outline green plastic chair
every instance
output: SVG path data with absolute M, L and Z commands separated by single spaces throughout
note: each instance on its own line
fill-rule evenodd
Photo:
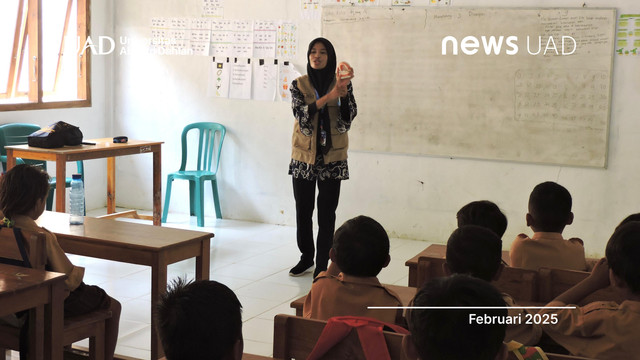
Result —
M 221 150 L 226 131 L 225 127 L 221 124 L 209 122 L 201 122 L 188 125 L 184 128 L 181 136 L 182 152 L 182 158 L 180 168 L 177 172 L 170 173 L 167 178 L 166 193 L 165 202 L 163 211 L 162 222 L 166 222 L 170 200 L 173 179 L 189 180 L 190 200 L 190 215 L 197 215 L 197 226 L 201 227 L 204 226 L 204 205 L 203 207 L 204 182 L 210 180 L 212 184 L 213 199 L 217 218 L 221 220 L 222 216 L 220 206 L 216 175 L 219 167 Z M 198 149 L 197 166 L 195 170 L 186 170 L 187 162 L 187 133 L 192 130 L 198 131 Z
M 7 160 L 5 146 L 27 144 L 27 136 L 41 128 L 41 127 L 33 124 L 13 123 L 6 124 L 0 125 L 0 160 L 2 163 L 3 172 L 6 172 Z M 53 207 L 54 194 L 56 185 L 56 177 L 51 177 L 49 181 L 50 190 L 47 198 L 46 209 L 50 211 Z M 16 158 L 16 164 L 28 164 L 41 167 L 45 171 L 47 171 L 47 166 L 46 161 Z M 77 161 L 77 172 L 82 175 L 82 179 L 84 183 L 84 170 L 83 161 Z M 66 178 L 66 188 L 70 187 L 72 178 Z

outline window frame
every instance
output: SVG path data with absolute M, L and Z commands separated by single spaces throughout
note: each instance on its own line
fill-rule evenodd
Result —
M 85 51 L 77 55 L 78 70 L 77 91 L 77 99 L 64 101 L 43 101 L 43 72 L 39 69 L 43 69 L 42 28 L 42 0 L 21 0 L 17 13 L 12 54 L 6 92 L 1 93 L 3 99 L 11 98 L 12 87 L 15 88 L 14 93 L 18 93 L 16 83 L 18 79 L 16 72 L 20 72 L 23 66 L 27 65 L 29 80 L 28 102 L 0 103 L 0 112 L 5 111 L 47 109 L 91 107 L 91 51 Z M 83 46 L 90 35 L 90 0 L 77 0 L 77 30 L 78 42 Z M 27 64 L 22 64 L 24 44 L 28 34 L 37 34 L 37 36 L 29 36 L 28 43 L 29 54 L 38 54 L 34 57 L 30 55 Z M 61 46 L 64 46 L 64 37 L 67 27 L 63 26 Z M 58 55 L 58 64 L 56 72 L 56 78 L 60 70 L 60 55 Z M 70 7 L 68 6 L 65 22 L 67 25 L 70 12 Z M 27 14 L 23 14 L 23 6 L 25 1 L 27 2 Z M 26 25 L 21 21 L 21 17 L 26 17 Z M 17 59 L 18 47 L 22 47 Z

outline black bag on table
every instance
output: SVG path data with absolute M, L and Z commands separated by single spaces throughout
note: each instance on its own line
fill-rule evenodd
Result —
M 79 127 L 67 123 L 62 121 L 60 121 L 34 132 L 28 136 L 28 146 L 47 148 L 55 148 L 62 147 L 66 145 L 71 146 L 80 145 L 83 139 L 83 135 Z

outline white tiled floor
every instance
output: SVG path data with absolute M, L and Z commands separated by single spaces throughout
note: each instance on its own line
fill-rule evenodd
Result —
M 211 241 L 211 267 L 210 278 L 225 284 L 234 290 L 243 306 L 243 320 L 244 352 L 268 356 L 272 356 L 273 318 L 278 313 L 295 314 L 294 310 L 288 306 L 291 301 L 306 294 L 311 286 L 312 276 L 310 272 L 301 277 L 290 277 L 287 272 L 297 262 L 299 255 L 295 240 L 295 228 L 282 226 L 231 220 L 218 220 L 214 218 L 206 218 L 204 228 L 198 228 L 194 217 L 170 213 L 166 226 L 213 232 L 215 236 Z M 110 295 L 118 299 L 123 305 L 117 350 L 118 354 L 144 359 L 150 359 L 150 271 L 148 267 L 70 255 L 71 262 L 86 268 L 85 283 L 102 286 Z M 408 280 L 408 270 L 403 263 L 428 246 L 428 242 L 399 239 L 391 239 L 391 264 L 378 275 L 382 283 L 406 285 Z M 168 272 L 169 279 L 180 276 L 194 279 L 194 259 L 170 265 Z M 87 214 L 93 216 L 103 214 L 104 209 Z

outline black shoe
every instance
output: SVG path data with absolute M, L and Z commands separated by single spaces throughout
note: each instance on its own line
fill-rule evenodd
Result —
M 290 270 L 289 275 L 295 277 L 304 275 L 304 273 L 308 272 L 314 264 L 311 260 L 311 262 L 306 262 L 302 260 L 300 260 L 296 266 L 295 266 Z

